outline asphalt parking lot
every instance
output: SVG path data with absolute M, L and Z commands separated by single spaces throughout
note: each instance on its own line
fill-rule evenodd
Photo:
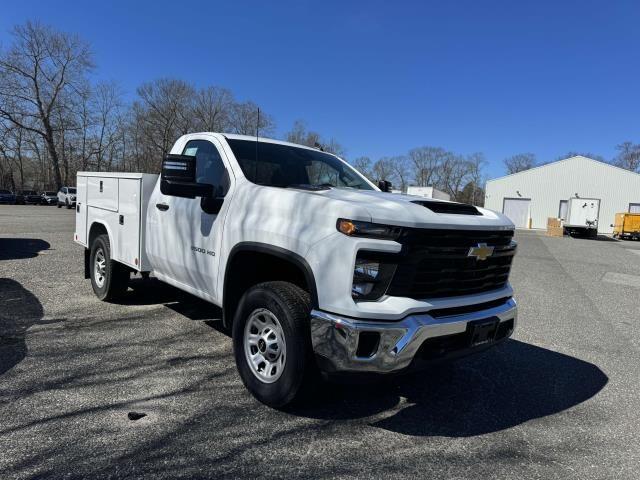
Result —
M 72 242 L 74 211 L 38 206 L 0 206 L 0 478 L 61 477 L 219 477 L 332 478 L 561 478 L 565 479 L 638 478 L 640 458 L 640 242 L 547 238 L 536 232 L 518 233 L 519 251 L 511 277 L 520 307 L 519 326 L 513 339 L 489 352 L 422 373 L 375 385 L 325 385 L 309 403 L 285 414 L 257 403 L 243 387 L 234 367 L 230 340 L 218 327 L 207 304 L 160 283 L 137 280 L 121 304 L 103 304 L 94 297 L 89 281 L 83 280 L 82 250 Z M 133 422 L 127 415 L 132 410 L 148 416 Z

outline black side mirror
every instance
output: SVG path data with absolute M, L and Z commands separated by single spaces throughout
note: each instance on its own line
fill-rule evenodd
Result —
M 379 189 L 383 192 L 391 192 L 392 190 L 392 183 L 386 180 L 380 180 L 378 183 L 378 185 Z
M 170 154 L 165 156 L 162 166 L 160 189 L 163 194 L 173 196 L 186 198 L 205 197 L 211 197 L 213 194 L 213 186 L 209 184 L 199 183 L 196 182 L 196 157 L 184 155 L 176 155 Z

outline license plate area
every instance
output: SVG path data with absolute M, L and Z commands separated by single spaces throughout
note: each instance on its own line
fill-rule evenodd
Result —
M 467 324 L 467 333 L 470 347 L 478 346 L 490 343 L 494 341 L 498 330 L 498 326 L 500 321 L 498 317 L 490 317 L 490 318 L 472 321 Z

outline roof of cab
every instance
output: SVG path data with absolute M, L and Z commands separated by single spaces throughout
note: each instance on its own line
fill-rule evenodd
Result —
M 315 151 L 321 151 L 320 149 L 290 142 L 283 141 L 264 137 L 257 137 L 259 142 L 276 144 L 289 146 L 294 147 L 303 148 Z M 238 140 L 243 140 L 255 142 L 256 140 L 256 136 L 245 135 L 224 133 L 218 133 L 220 135 L 227 139 Z M 332 153 L 328 152 L 322 152 L 327 154 L 334 155 Z M 216 133 L 218 132 L 202 132 L 205 133 Z

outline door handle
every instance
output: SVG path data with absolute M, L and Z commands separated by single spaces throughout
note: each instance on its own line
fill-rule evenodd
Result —
M 157 203 L 156 206 L 156 208 L 162 211 L 166 211 L 169 209 L 169 205 L 164 203 Z

